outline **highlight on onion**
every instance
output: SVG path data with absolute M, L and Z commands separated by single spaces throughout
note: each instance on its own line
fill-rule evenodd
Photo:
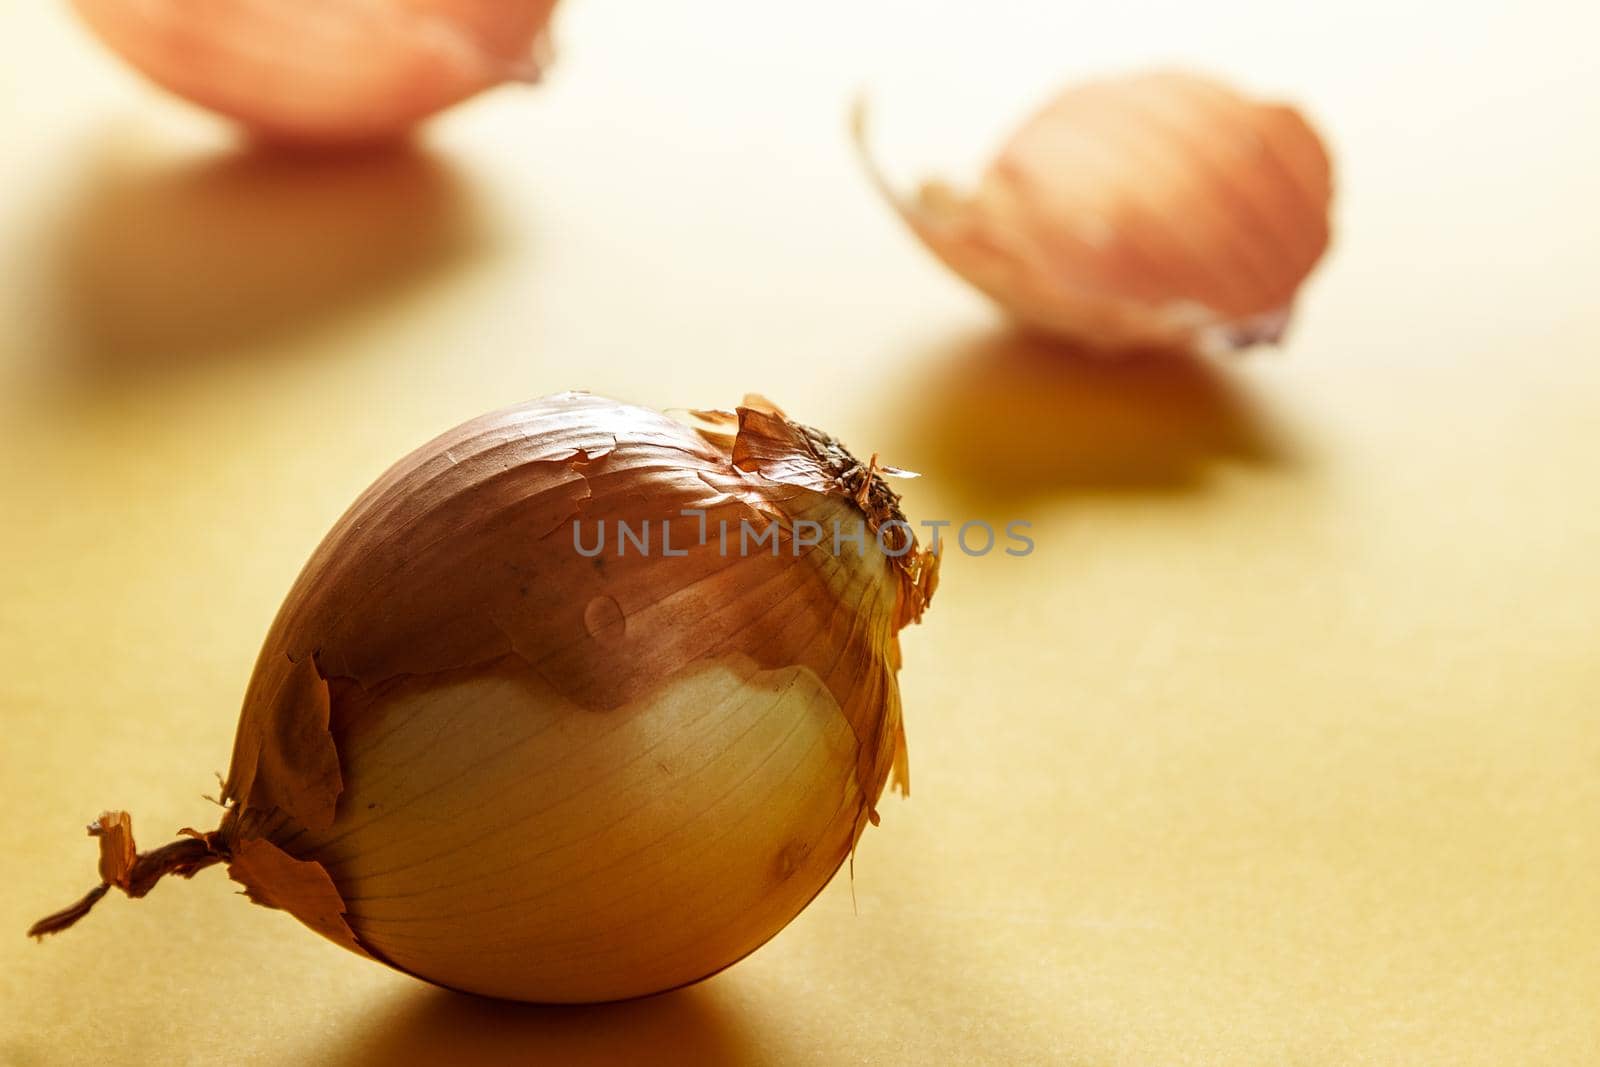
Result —
M 361 142 L 394 137 L 431 115 L 492 86 L 511 80 L 536 81 L 548 48 L 546 28 L 556 0 L 71 0 L 73 7 L 106 44 L 158 84 L 194 102 L 235 119 L 267 138 L 310 142 Z
M 854 117 L 855 138 L 875 183 L 919 237 L 943 262 L 1028 326 L 1099 349 L 1153 348 L 1216 351 L 1281 340 L 1298 290 L 1327 247 L 1332 184 L 1330 159 L 1318 136 L 1296 109 L 1251 100 L 1214 80 L 1183 72 L 1155 72 L 1077 85 L 1054 98 L 1013 133 L 969 192 L 929 180 L 912 196 L 895 191 L 868 149 L 865 103 L 858 102 Z
M 340 945 L 441 986 L 517 1000 L 584 1003 L 650 994 L 704 978 L 754 951 L 796 916 L 850 856 L 888 779 L 909 789 L 898 683 L 900 629 L 920 618 L 935 589 L 938 557 L 920 548 L 875 460 L 860 464 L 836 441 L 753 396 L 735 411 L 695 411 L 688 422 L 587 394 L 561 394 L 485 416 L 448 432 L 399 462 L 354 503 L 311 557 L 268 634 L 244 700 L 219 828 L 138 854 L 127 814 L 107 811 L 89 828 L 101 845 L 100 885 L 80 902 L 35 924 L 37 937 L 76 923 L 113 886 L 139 898 L 168 873 L 186 877 L 220 862 L 255 902 L 282 909 Z

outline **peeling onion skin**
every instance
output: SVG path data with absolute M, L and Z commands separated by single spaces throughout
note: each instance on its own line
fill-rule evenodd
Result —
M 935 589 L 938 558 L 886 529 L 905 555 L 820 548 L 720 552 L 716 524 L 816 521 L 878 528 L 901 515 L 875 464 L 857 465 L 836 443 L 753 397 L 735 412 L 694 412 L 695 426 L 588 394 L 564 394 L 483 417 L 447 433 L 398 463 L 355 503 L 312 556 L 269 632 L 244 701 L 219 830 L 174 845 L 169 874 L 223 861 L 253 901 L 286 910 L 340 945 L 447 988 L 531 1002 L 593 1002 L 645 995 L 699 980 L 751 953 L 796 916 L 848 858 L 888 780 L 909 789 L 898 687 L 898 630 L 919 619 Z M 79 919 L 110 884 L 125 889 L 132 834 L 125 815 L 107 812 L 100 824 L 104 886 L 32 931 L 49 934 Z M 572 522 L 579 519 L 589 548 L 597 525 L 651 520 L 654 552 L 583 556 L 573 544 Z M 705 509 L 708 541 L 698 545 L 699 520 L 680 511 Z M 671 525 L 673 556 L 661 555 L 661 522 Z
M 70 0 L 82 19 L 109 47 L 163 88 L 240 122 L 267 140 L 318 144 L 362 143 L 392 139 L 435 113 L 506 80 L 535 80 L 546 45 L 544 34 L 556 0 Z
M 1098 350 L 1159 349 L 1219 352 L 1282 340 L 1298 289 L 1329 245 L 1332 180 L 1331 160 L 1318 135 L 1290 106 L 1252 101 L 1216 81 L 1184 72 L 1156 72 L 1079 85 L 1066 90 L 1028 119 L 1007 141 L 969 194 L 932 181 L 908 198 L 892 189 L 867 152 L 864 105 L 856 108 L 856 135 L 874 180 L 918 236 L 944 263 L 1030 327 Z

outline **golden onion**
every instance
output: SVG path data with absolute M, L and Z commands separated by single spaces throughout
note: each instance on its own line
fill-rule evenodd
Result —
M 71 926 L 113 885 L 140 897 L 160 878 L 223 863 L 255 902 L 283 909 L 339 944 L 438 985 L 521 1001 L 584 1002 L 639 996 L 692 982 L 730 965 L 774 936 L 819 892 L 851 852 L 889 778 L 908 788 L 898 686 L 898 630 L 919 618 L 935 587 L 937 557 L 919 549 L 875 461 L 863 466 L 826 434 L 798 425 L 758 397 L 733 412 L 692 412 L 693 425 L 598 397 L 566 393 L 486 416 L 450 431 L 398 463 L 354 503 L 312 556 L 272 626 L 245 696 L 219 829 L 136 854 L 127 815 L 108 811 L 89 829 L 101 839 L 101 884 L 85 900 L 34 925 L 35 936 Z M 597 532 L 627 530 L 595 552 Z M 748 530 L 769 539 L 739 545 Z
M 267 137 L 297 141 L 348 142 L 390 138 L 440 110 L 504 81 L 535 79 L 548 46 L 545 35 L 554 0 L 70 0 L 85 22 L 116 52 L 158 84 L 194 102 L 231 117 Z

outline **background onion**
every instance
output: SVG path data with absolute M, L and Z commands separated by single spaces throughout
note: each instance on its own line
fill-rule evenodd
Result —
M 601 398 L 570 393 L 487 416 L 447 433 L 396 465 L 351 507 L 313 556 L 274 622 L 247 692 L 225 794 L 230 807 L 220 829 L 167 847 L 175 874 L 224 860 L 255 901 L 284 909 L 336 942 L 426 979 L 463 990 L 531 1001 L 592 1001 L 642 995 L 706 977 L 757 948 L 800 912 L 848 856 L 891 772 L 908 787 L 897 681 L 899 628 L 919 617 L 934 589 L 937 559 L 919 551 L 875 465 L 861 466 L 834 441 L 754 399 L 735 412 L 696 412 L 697 427 Z M 573 542 L 573 523 L 655 529 L 653 550 L 581 554 Z M 794 547 L 795 523 L 878 530 L 892 551 Z M 782 527 L 781 551 L 721 552 L 720 523 Z M 111 812 L 98 824 L 105 856 L 132 850 L 127 817 Z M 93 899 L 36 926 L 45 934 L 79 919 Z M 155 880 L 105 876 L 104 880 L 140 896 Z M 159 877 L 161 849 L 131 863 Z M 658 541 L 666 525 L 674 554 Z
M 442 109 L 507 79 L 536 77 L 544 32 L 556 0 L 91 0 L 72 0 L 73 6 L 106 43 L 161 86 L 276 138 L 320 141 L 361 141 L 391 136 Z
M 912 197 L 894 191 L 866 152 L 865 107 L 857 108 L 856 135 L 877 183 L 915 232 L 941 260 L 1029 326 L 1097 348 L 1232 349 L 1281 339 L 1297 290 L 1327 248 L 1332 181 L 1329 157 L 1316 133 L 1298 112 L 1284 105 L 1252 101 L 1214 80 L 1183 72 L 1154 72 L 1072 86 L 1047 103 L 1011 134 L 970 192 L 929 181 Z

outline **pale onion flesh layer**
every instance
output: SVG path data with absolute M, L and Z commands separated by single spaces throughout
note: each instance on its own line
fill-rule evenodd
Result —
M 392 137 L 440 110 L 507 79 L 532 77 L 554 0 L 130 0 L 70 0 L 83 18 L 104 42 L 152 80 L 180 96 L 235 119 L 270 138 L 314 142 L 358 142 Z
M 742 958 L 780 930 L 821 890 L 849 852 L 863 795 L 854 773 L 856 740 L 849 723 L 815 672 L 801 667 L 762 671 L 746 657 L 730 656 L 694 665 L 643 698 L 606 712 L 586 709 L 565 698 L 514 656 L 493 668 L 402 680 L 347 698 L 338 744 L 346 780 L 335 824 L 320 833 L 286 828 L 266 835 L 291 854 L 322 863 L 344 900 L 346 923 L 369 951 L 400 969 L 452 988 L 505 998 L 546 1002 L 611 1000 L 646 994 L 697 980 Z

